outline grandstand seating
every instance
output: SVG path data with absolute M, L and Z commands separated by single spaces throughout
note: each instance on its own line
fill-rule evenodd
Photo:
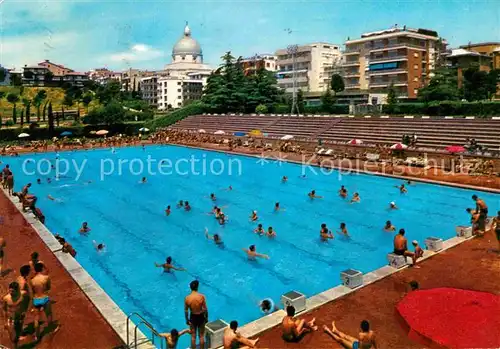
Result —
M 487 148 L 496 150 L 500 150 L 500 120 L 484 119 L 442 118 L 425 118 L 417 117 L 413 118 L 393 117 L 388 118 L 372 117 L 306 117 L 258 115 L 195 115 L 187 118 L 173 125 L 172 128 L 191 130 L 203 129 L 210 133 L 221 129 L 229 134 L 236 132 L 248 132 L 254 129 L 258 129 L 272 137 L 277 138 L 287 135 L 292 135 L 297 139 L 303 139 L 342 142 L 346 142 L 354 138 L 359 139 L 368 144 L 384 144 L 400 142 L 404 134 L 416 134 L 418 138 L 418 146 L 428 148 L 443 148 L 450 145 L 463 145 L 466 138 L 474 138 L 481 145 Z

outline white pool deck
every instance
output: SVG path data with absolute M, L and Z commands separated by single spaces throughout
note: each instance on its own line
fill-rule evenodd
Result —
M 127 316 L 121 309 L 73 257 L 60 251 L 61 246 L 52 233 L 30 212 L 24 212 L 20 203 L 3 190 L 5 195 L 17 208 L 64 267 L 110 325 L 117 333 L 125 343 L 129 344 L 131 348 L 135 348 L 135 344 L 127 343 Z M 354 289 L 349 288 L 342 285 L 331 288 L 306 299 L 306 309 L 296 315 L 299 316 L 309 312 L 319 307 L 351 293 L 409 267 L 409 265 L 397 269 L 388 265 L 363 275 L 363 285 Z M 246 337 L 252 337 L 279 325 L 286 314 L 282 309 L 239 327 L 239 333 Z M 448 249 L 473 238 L 454 237 L 443 241 L 443 248 L 437 252 L 426 250 L 423 257 L 419 261 L 425 260 Z M 440 185 L 451 186 L 459 188 L 500 193 L 499 189 L 483 188 L 411 177 L 413 181 Z M 156 348 L 142 332 L 138 330 L 137 348 L 144 349 L 151 349 Z M 407 180 L 411 178 L 409 177 L 384 174 L 364 171 L 360 170 L 355 172 Z M 228 153 L 242 156 L 257 157 L 260 155 L 244 154 L 213 149 L 187 146 L 193 148 Z M 134 340 L 134 330 L 135 326 L 132 322 L 129 328 L 129 342 Z M 229 323 L 233 319 L 221 319 Z M 294 163 L 300 163 L 292 160 L 285 160 Z M 301 292 L 300 288 L 293 291 Z

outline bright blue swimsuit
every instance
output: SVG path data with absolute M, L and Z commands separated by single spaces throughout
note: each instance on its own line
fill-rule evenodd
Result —
M 46 296 L 42 298 L 34 298 L 33 301 L 33 306 L 37 308 L 41 308 L 45 306 L 49 301 L 49 297 L 47 296 Z

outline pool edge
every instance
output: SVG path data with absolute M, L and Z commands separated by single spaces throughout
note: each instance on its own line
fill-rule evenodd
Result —
M 8 194 L 7 190 L 2 188 L 3 195 L 12 203 L 25 220 L 37 234 L 38 236 L 61 264 L 89 300 L 109 325 L 118 335 L 124 344 L 128 347 L 130 343 L 127 343 L 127 316 L 123 311 L 99 285 L 78 261 L 68 254 L 61 251 L 61 245 L 47 227 L 36 218 L 32 212 L 23 212 L 21 203 L 15 202 L 13 197 Z M 137 348 L 144 349 L 154 349 L 156 348 L 143 333 L 140 329 L 137 329 Z M 132 321 L 130 321 L 131 326 L 128 327 L 129 339 L 134 339 L 134 331 L 136 324 Z

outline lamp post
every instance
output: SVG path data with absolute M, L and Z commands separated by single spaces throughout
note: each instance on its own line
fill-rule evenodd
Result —
M 291 114 L 293 115 L 296 110 L 298 115 L 299 113 L 297 102 L 297 93 L 296 72 L 296 56 L 298 49 L 298 45 L 294 44 L 295 45 L 289 45 L 287 48 L 287 53 L 292 56 L 292 89 L 293 87 L 292 94 L 292 99 Z

